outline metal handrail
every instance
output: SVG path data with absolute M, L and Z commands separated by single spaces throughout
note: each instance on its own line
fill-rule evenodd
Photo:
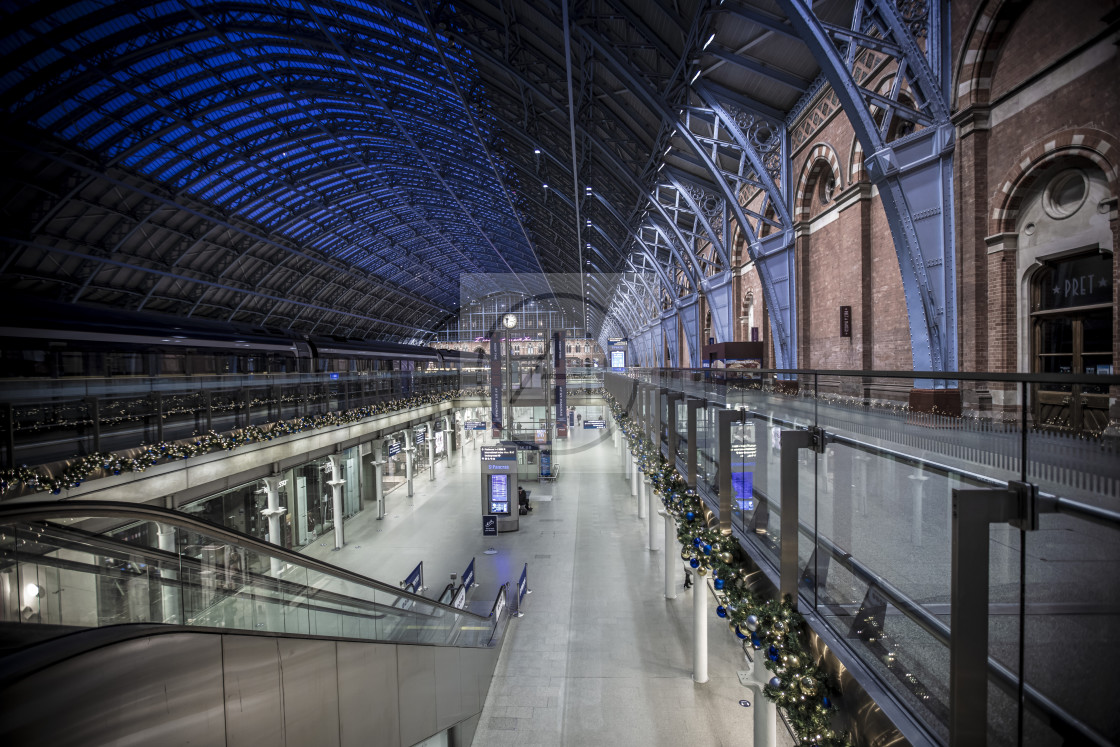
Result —
M 457 614 L 463 614 L 480 621 L 489 620 L 487 616 L 455 608 L 376 580 L 263 541 L 251 536 L 169 509 L 142 504 L 109 501 L 76 500 L 61 502 L 35 502 L 0 504 L 0 524 L 18 520 L 57 518 L 86 518 L 96 516 L 116 517 L 132 520 L 150 520 L 185 528 L 242 546 L 264 555 L 269 556 L 350 582 Z
M 928 379 L 951 381 L 993 381 L 1023 383 L 1092 384 L 1107 386 L 1120 386 L 1120 375 L 1016 373 L 939 371 L 867 370 L 835 369 L 761 369 L 705 368 L 690 369 L 680 368 L 631 368 L 631 374 L 649 372 L 668 372 L 684 374 L 695 374 L 710 377 L 714 374 L 732 380 L 737 379 L 749 380 L 757 375 L 772 375 L 817 377 L 862 378 Z
M 826 537 L 816 534 L 806 522 L 799 520 L 799 531 L 808 536 L 815 536 L 814 546 L 821 548 L 835 561 L 865 583 L 876 586 L 887 601 L 946 648 L 952 643 L 950 627 L 894 586 Z M 875 454 L 903 460 L 912 466 L 948 474 L 957 474 L 990 486 L 1007 486 L 1007 481 L 978 474 L 847 437 L 826 433 L 826 440 Z M 1051 724 L 1058 724 L 1098 745 L 1111 744 L 1107 739 L 1059 706 L 1031 685 L 1024 683 L 1023 688 L 1026 703 L 1038 714 L 1045 716 Z M 1049 502 L 1055 511 L 1120 531 L 1120 514 L 1066 498 L 1040 492 L 1039 497 Z M 989 655 L 987 665 L 996 684 L 1006 693 L 1018 696 L 1019 678 L 999 661 Z M 709 486 L 698 482 L 695 488 L 703 501 L 719 517 L 719 501 Z M 683 462 L 677 454 L 667 454 L 668 444 L 663 441 L 658 445 L 679 471 L 683 472 Z M 758 541 L 735 527 L 735 533 L 741 544 L 750 545 Z M 766 493 L 755 488 L 754 492 L 770 506 L 779 506 Z M 764 555 L 764 562 L 755 561 L 758 565 L 773 568 L 771 559 Z M 746 410 L 750 415 L 761 418 L 759 413 Z M 781 420 L 782 424 L 795 425 L 789 421 Z

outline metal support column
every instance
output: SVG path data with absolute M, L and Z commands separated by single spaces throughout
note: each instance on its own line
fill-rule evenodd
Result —
M 974 745 L 982 747 L 987 743 L 989 592 L 990 524 L 1009 522 L 1012 526 L 1025 531 L 1038 529 L 1039 504 L 1036 485 L 1010 481 L 1007 489 L 974 489 L 953 491 L 950 624 L 952 632 L 950 644 L 949 740 L 951 745 Z
M 739 410 L 719 410 L 717 417 L 718 467 L 719 514 L 720 532 L 723 537 L 730 537 L 732 533 L 731 515 L 733 502 L 732 493 L 731 465 L 732 461 L 731 436 L 731 422 L 741 422 L 742 414 Z
M 697 488 L 697 455 L 698 451 L 697 436 L 697 410 L 705 408 L 707 404 L 707 400 L 689 397 L 687 401 L 687 419 L 686 430 L 687 446 L 686 459 L 687 473 L 686 478 L 688 487 L 694 490 Z
M 779 595 L 783 598 L 788 595 L 793 608 L 797 610 L 798 598 L 798 542 L 799 538 L 798 481 L 799 451 L 803 448 L 822 449 L 823 435 L 818 429 L 806 430 L 785 430 L 781 432 L 780 479 L 781 513 L 780 584 Z

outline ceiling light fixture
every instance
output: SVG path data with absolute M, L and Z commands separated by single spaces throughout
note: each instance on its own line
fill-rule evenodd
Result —
M 716 36 L 713 32 L 711 35 L 703 45 L 702 50 L 706 50 L 711 43 L 712 43 Z

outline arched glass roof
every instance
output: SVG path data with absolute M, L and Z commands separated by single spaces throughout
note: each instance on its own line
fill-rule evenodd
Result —
M 35 2 L 14 0 L 0 8 L 0 98 L 9 171 L 3 181 L 8 214 L 20 217 L 0 237 L 11 250 L 0 277 L 5 292 L 328 334 L 404 340 L 423 340 L 454 315 L 462 299 L 511 288 L 551 299 L 598 331 L 614 288 L 593 278 L 635 269 L 635 252 L 665 265 L 662 292 L 674 295 L 672 257 L 686 255 L 699 225 L 684 200 L 659 213 L 657 199 L 670 187 L 683 195 L 682 178 L 714 191 L 727 171 L 745 186 L 753 178 L 740 146 L 683 131 L 713 132 L 695 82 L 702 71 L 721 94 L 771 118 L 773 130 L 806 93 L 820 69 L 769 0 L 741 3 L 611 1 L 569 2 L 375 2 L 313 0 Z M 814 11 L 842 18 L 853 3 L 825 0 Z M 664 252 L 640 238 L 666 219 Z M 728 262 L 716 259 L 708 265 L 725 272 Z

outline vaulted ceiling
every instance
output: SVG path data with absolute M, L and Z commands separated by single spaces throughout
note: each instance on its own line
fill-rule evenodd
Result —
M 748 186 L 783 185 L 781 137 L 788 119 L 820 83 L 820 67 L 776 2 L 681 0 L 492 0 L 389 2 L 238 0 L 231 2 L 106 0 L 99 2 L 5 1 L 0 12 L 0 151 L 2 155 L 0 292 L 321 334 L 422 341 L 457 312 L 462 299 L 508 289 L 547 299 L 599 334 L 620 274 L 657 262 L 669 294 L 684 243 L 707 231 L 730 245 L 730 236 L 707 208 Z M 811 8 L 820 23 L 849 24 L 854 0 L 824 1 Z M 692 258 L 690 271 L 725 271 L 731 258 L 714 251 Z M 781 227 L 780 215 L 758 209 L 744 220 Z

